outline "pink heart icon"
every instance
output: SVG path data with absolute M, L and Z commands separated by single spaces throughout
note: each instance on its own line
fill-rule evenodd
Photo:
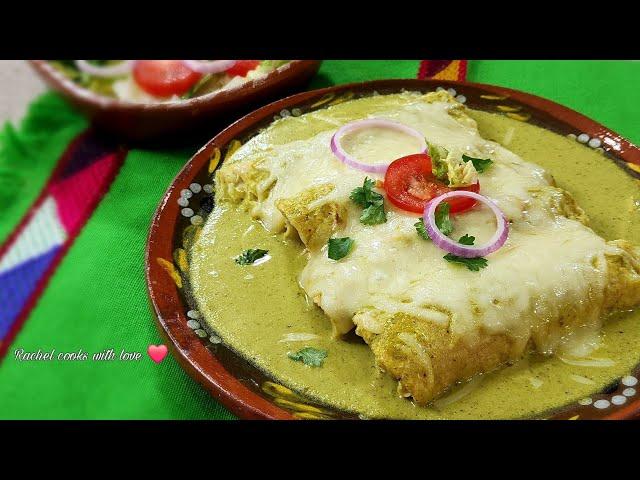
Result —
M 152 344 L 148 346 L 147 352 L 150 358 L 156 363 L 160 363 L 167 356 L 168 350 L 166 345 L 154 345 Z

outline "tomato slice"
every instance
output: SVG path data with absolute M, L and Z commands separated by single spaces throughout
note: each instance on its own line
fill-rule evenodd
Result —
M 479 193 L 479 182 L 469 186 L 455 188 L 451 188 L 438 180 L 433 175 L 431 158 L 427 153 L 421 154 L 414 154 L 399 158 L 390 164 L 385 175 L 384 186 L 388 199 L 395 205 L 401 209 L 417 213 L 423 213 L 425 206 L 432 198 L 454 190 L 464 190 Z M 476 204 L 475 200 L 467 198 L 454 198 L 446 201 L 450 206 L 450 213 L 458 213 L 470 209 Z
M 249 71 L 251 71 L 258 67 L 261 61 L 257 60 L 237 60 L 235 65 L 228 69 L 226 72 L 228 75 L 246 77 Z
M 137 84 L 146 92 L 152 95 L 160 97 L 167 97 L 173 95 L 180 95 L 186 93 L 203 75 L 190 69 L 180 60 L 141 60 L 135 63 L 133 70 L 133 76 Z

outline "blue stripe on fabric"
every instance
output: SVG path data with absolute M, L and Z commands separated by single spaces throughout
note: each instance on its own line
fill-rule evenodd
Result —
M 0 340 L 4 339 L 6 335 L 17 318 L 41 278 L 54 259 L 61 247 L 58 246 L 5 272 L 0 275 Z

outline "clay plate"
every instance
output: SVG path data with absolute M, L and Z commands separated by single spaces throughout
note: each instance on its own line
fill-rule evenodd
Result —
M 79 86 L 45 60 L 30 60 L 30 64 L 49 86 L 60 93 L 98 125 L 122 137 L 132 140 L 144 140 L 155 139 L 168 134 L 178 134 L 190 131 L 223 114 L 245 113 L 267 101 L 271 101 L 304 85 L 315 75 L 321 64 L 319 60 L 294 60 L 270 73 L 266 77 L 248 82 L 238 88 L 211 93 L 190 99 L 170 103 L 150 104 L 128 102 L 100 95 Z
M 263 107 L 247 115 L 221 132 L 195 154 L 173 181 L 156 212 L 151 225 L 146 253 L 146 277 L 150 299 L 160 332 L 165 338 L 173 354 L 188 374 L 206 388 L 211 394 L 239 417 L 249 419 L 338 418 L 352 418 L 352 416 L 310 403 L 285 387 L 274 383 L 247 362 L 222 345 L 213 332 L 207 332 L 199 325 L 197 307 L 190 293 L 186 252 L 195 233 L 213 207 L 211 174 L 224 160 L 228 153 L 280 116 L 296 115 L 362 96 L 398 92 L 402 89 L 427 92 L 442 88 L 455 90 L 454 94 L 471 108 L 501 113 L 517 120 L 529 122 L 585 143 L 591 148 L 602 149 L 602 153 L 635 178 L 640 178 L 640 150 L 611 130 L 574 111 L 543 98 L 505 88 L 480 84 L 434 80 L 383 80 L 339 86 L 297 94 Z M 547 413 L 544 418 L 571 419 L 632 418 L 640 415 L 640 394 L 628 397 L 623 405 L 613 405 L 612 398 L 619 395 L 640 377 L 640 369 L 636 367 L 632 375 L 609 386 L 605 391 L 592 395 L 592 403 L 601 400 L 609 403 L 608 408 L 598 409 L 591 405 L 572 404 Z

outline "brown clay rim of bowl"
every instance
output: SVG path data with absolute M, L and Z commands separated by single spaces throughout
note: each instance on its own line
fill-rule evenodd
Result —
M 257 89 L 287 78 L 294 77 L 312 67 L 319 65 L 320 60 L 293 60 L 269 73 L 264 77 L 248 81 L 232 89 L 215 91 L 188 99 L 155 103 L 133 102 L 101 95 L 79 85 L 65 75 L 47 60 L 28 60 L 34 69 L 54 88 L 67 94 L 73 99 L 79 103 L 90 105 L 101 110 L 105 110 L 125 112 L 136 111 L 152 112 L 161 111 L 186 111 L 214 103 L 221 104 L 250 95 Z
M 167 341 L 174 356 L 190 376 L 202 385 L 226 407 L 243 419 L 293 419 L 292 414 L 255 392 L 228 371 L 218 358 L 214 356 L 186 324 L 188 319 L 185 313 L 189 307 L 183 303 L 176 285 L 156 259 L 172 259 L 177 222 L 180 218 L 180 208 L 176 201 L 180 191 L 186 188 L 208 167 L 210 158 L 216 149 L 222 150 L 233 139 L 240 137 L 255 126 L 268 120 L 283 110 L 306 105 L 332 93 L 413 90 L 431 91 L 437 87 L 454 88 L 468 97 L 467 106 L 487 106 L 473 100 L 472 96 L 499 97 L 501 101 L 523 106 L 535 113 L 537 119 L 554 124 L 554 129 L 576 134 L 585 133 L 590 137 L 600 139 L 605 150 L 618 164 L 640 165 L 640 150 L 616 133 L 579 113 L 546 99 L 507 88 L 475 83 L 433 80 L 398 79 L 347 84 L 297 94 L 269 104 L 246 115 L 218 134 L 192 157 L 174 179 L 154 215 L 148 238 L 145 261 L 145 272 L 149 296 L 159 330 Z M 640 397 L 633 401 L 629 399 L 629 403 L 610 412 L 574 405 L 553 412 L 546 418 L 585 418 L 628 419 L 640 415 Z M 639 169 L 625 167 L 630 175 L 639 178 Z

